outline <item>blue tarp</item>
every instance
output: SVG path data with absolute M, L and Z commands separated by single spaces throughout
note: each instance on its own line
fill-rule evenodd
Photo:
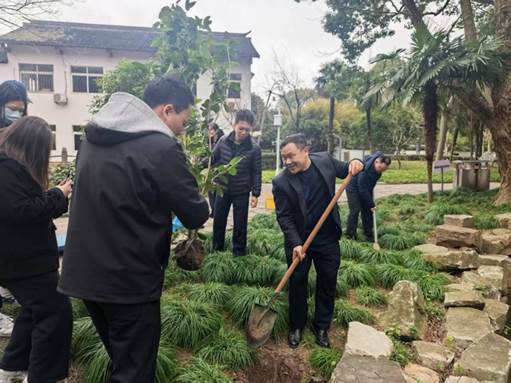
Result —
M 64 250 L 66 239 L 66 234 L 68 233 L 60 233 L 56 235 L 57 240 L 58 250 L 61 254 Z M 182 229 L 184 229 L 184 227 L 180 221 L 177 217 L 175 217 L 172 222 L 172 232 L 174 233 Z

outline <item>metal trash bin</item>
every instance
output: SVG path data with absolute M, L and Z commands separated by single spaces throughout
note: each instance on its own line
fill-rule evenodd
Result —
M 491 169 L 489 161 L 474 161 L 455 161 L 455 172 L 453 184 L 453 188 L 462 188 L 475 191 L 485 191 L 490 189 L 490 171 Z

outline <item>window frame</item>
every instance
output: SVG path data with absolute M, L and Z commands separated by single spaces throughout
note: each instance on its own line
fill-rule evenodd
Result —
M 42 64 L 18 63 L 19 79 L 24 85 L 29 93 L 53 93 L 55 89 L 54 76 L 54 64 Z M 41 83 L 40 76 L 50 76 L 51 82 L 51 89 L 41 89 Z M 31 76 L 35 76 L 35 87 L 31 86 Z M 29 80 L 27 84 L 23 79 L 24 76 L 28 76 Z M 39 67 L 46 67 L 51 68 L 51 71 L 47 70 L 43 70 Z M 35 69 L 27 69 L 26 66 L 33 66 Z
M 70 69 L 71 77 L 72 92 L 75 93 L 98 94 L 102 93 L 99 88 L 96 81 L 104 76 L 104 68 L 100 66 L 91 66 L 75 65 L 71 65 Z M 85 90 L 75 90 L 75 78 L 85 78 Z M 91 81 L 93 78 L 97 91 L 91 91 Z
M 227 97 L 229 99 L 235 100 L 239 100 L 241 99 L 242 89 L 242 81 L 243 77 L 242 73 L 233 72 L 229 74 Z M 239 84 L 239 90 L 237 90 L 231 89 L 231 84 Z

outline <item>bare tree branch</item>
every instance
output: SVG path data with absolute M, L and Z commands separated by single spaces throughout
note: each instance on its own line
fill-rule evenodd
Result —
M 10 28 L 21 26 L 22 23 L 45 15 L 52 14 L 56 12 L 59 4 L 64 3 L 64 0 L 0 0 L 0 24 L 1 24 Z

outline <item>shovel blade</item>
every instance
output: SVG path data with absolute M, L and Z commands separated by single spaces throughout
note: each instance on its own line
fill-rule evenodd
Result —
M 246 326 L 247 338 L 249 346 L 256 348 L 260 347 L 266 343 L 270 337 L 277 317 L 277 313 L 269 307 L 255 304 L 252 309 Z

